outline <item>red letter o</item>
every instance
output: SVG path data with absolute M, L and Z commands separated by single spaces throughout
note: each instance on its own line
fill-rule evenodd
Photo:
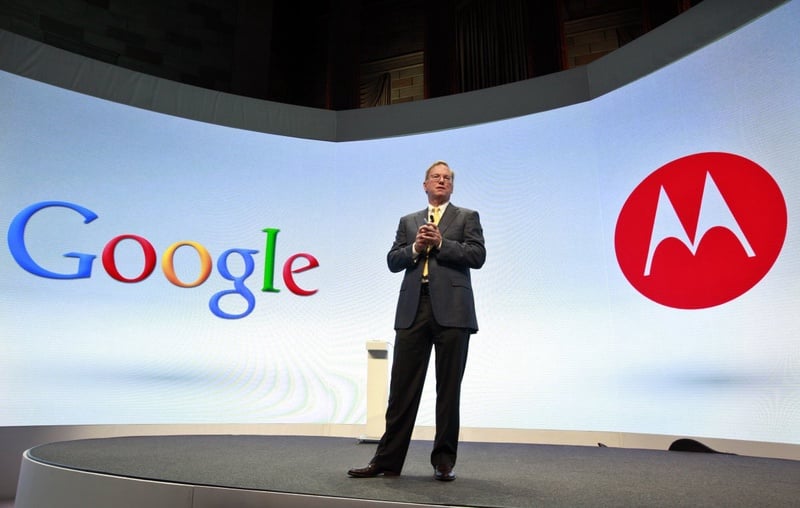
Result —
M 104 248 L 102 255 L 102 263 L 107 273 L 113 278 L 118 281 L 126 283 L 137 283 L 147 278 L 154 270 L 156 263 L 156 253 L 154 248 L 148 240 L 140 236 L 129 234 L 118 236 L 109 241 Z M 129 279 L 121 275 L 117 269 L 114 256 L 116 247 L 120 242 L 127 239 L 134 240 L 141 246 L 144 256 L 144 268 L 141 274 L 137 277 Z

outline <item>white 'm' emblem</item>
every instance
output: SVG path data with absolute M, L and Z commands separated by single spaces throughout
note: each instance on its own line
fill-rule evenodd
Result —
M 696 232 L 692 240 L 679 219 L 672 203 L 663 186 L 660 187 L 656 211 L 648 250 L 648 254 L 644 271 L 644 276 L 650 276 L 652 260 L 656 249 L 661 242 L 668 238 L 676 238 L 687 246 L 694 256 L 704 235 L 712 228 L 717 226 L 727 228 L 735 235 L 749 257 L 754 257 L 755 253 L 721 194 L 710 173 L 707 171 L 705 180 L 700 208 L 698 214 Z

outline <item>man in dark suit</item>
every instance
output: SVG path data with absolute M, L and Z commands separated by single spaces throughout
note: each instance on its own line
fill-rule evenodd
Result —
M 395 240 L 387 256 L 388 268 L 393 272 L 405 271 L 399 295 L 395 320 L 396 331 L 385 432 L 378 445 L 375 455 L 366 467 L 349 469 L 348 474 L 353 477 L 398 476 L 403 467 L 417 414 L 432 348 L 435 348 L 436 388 L 436 430 L 431 457 L 435 479 L 445 481 L 454 480 L 460 420 L 459 415 L 461 383 L 465 369 L 470 335 L 478 330 L 470 273 L 470 269 L 482 268 L 486 255 L 483 234 L 478 212 L 449 204 L 453 188 L 454 173 L 444 161 L 436 161 L 426 172 L 423 187 L 430 204 L 426 209 L 401 217 Z

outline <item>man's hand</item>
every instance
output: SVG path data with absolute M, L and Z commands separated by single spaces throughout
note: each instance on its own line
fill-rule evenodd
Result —
M 421 226 L 418 231 L 415 240 L 415 250 L 421 253 L 430 248 L 437 247 L 441 244 L 442 237 L 437 225 L 429 222 Z

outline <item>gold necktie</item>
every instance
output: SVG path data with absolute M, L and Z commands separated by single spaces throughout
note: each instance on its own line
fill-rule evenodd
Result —
M 428 247 L 426 253 L 426 257 L 424 262 L 423 271 L 423 279 L 427 279 L 428 275 L 428 256 L 430 251 L 430 247 Z M 433 210 L 433 220 L 434 224 L 438 225 L 441 215 L 441 211 L 439 207 L 435 207 Z

